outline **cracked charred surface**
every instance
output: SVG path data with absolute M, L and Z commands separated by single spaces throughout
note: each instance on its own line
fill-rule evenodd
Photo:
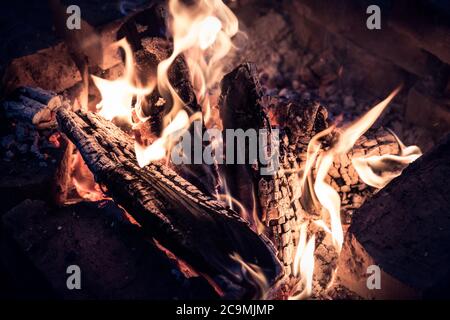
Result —
M 237 213 L 224 207 L 218 202 L 198 189 L 166 166 L 154 163 L 141 169 L 137 163 L 131 138 L 113 124 L 92 113 L 72 112 L 65 109 L 58 109 L 57 116 L 59 127 L 75 144 L 98 182 L 106 187 L 109 193 L 117 203 L 126 209 L 148 234 L 190 265 L 198 272 L 209 277 L 222 289 L 227 297 L 248 297 L 255 290 L 251 280 L 242 274 L 240 264 L 229 256 L 233 253 L 238 253 L 245 262 L 257 264 L 264 272 L 269 282 L 274 282 L 280 273 L 280 266 L 269 240 L 254 233 Z

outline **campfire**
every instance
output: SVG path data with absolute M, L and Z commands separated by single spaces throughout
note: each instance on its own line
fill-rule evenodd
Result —
M 83 20 L 83 28 L 69 32 L 58 23 L 65 11 L 58 1 L 51 2 L 56 28 L 64 40 L 60 45 L 14 60 L 5 72 L 2 109 L 6 131 L 1 140 L 4 201 L 2 265 L 5 274 L 18 276 L 14 266 L 25 263 L 36 276 L 33 286 L 40 294 L 69 298 L 122 298 L 329 299 L 416 298 L 439 293 L 447 271 L 448 210 L 450 203 L 446 195 L 450 156 L 448 139 L 436 142 L 445 132 L 445 123 L 422 127 L 411 110 L 424 91 L 409 81 L 392 81 L 398 74 L 368 90 L 359 67 L 339 62 L 337 50 L 301 51 L 285 30 L 298 27 L 273 6 L 251 12 L 252 1 L 203 0 L 199 1 L 170 0 L 144 5 L 129 12 L 121 5 L 125 17 L 96 30 Z M 327 18 L 309 1 L 298 1 L 291 9 L 302 14 L 301 37 Z M 87 291 L 67 290 L 70 265 L 80 269 L 85 278 Z M 359 59 L 369 68 L 379 62 L 370 50 Z M 335 38 L 349 46 L 347 50 L 354 54 L 347 39 Z M 59 57 L 52 66 L 52 54 Z M 49 68 L 41 71 L 43 60 Z

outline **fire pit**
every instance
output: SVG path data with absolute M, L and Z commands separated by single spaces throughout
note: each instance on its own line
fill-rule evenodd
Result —
M 445 297 L 449 287 L 450 200 L 447 180 L 450 175 L 449 108 L 449 8 L 424 0 L 415 8 L 401 1 L 382 6 L 370 6 L 362 1 L 348 1 L 344 4 L 315 1 L 243 1 L 203 0 L 199 1 L 125 1 L 115 8 L 107 6 L 102 9 L 119 14 L 108 22 L 85 19 L 83 5 L 66 7 L 58 1 L 49 1 L 49 11 L 60 43 L 12 59 L 4 68 L 1 108 L 1 222 L 0 261 L 1 295 L 9 298 L 116 299 L 398 299 Z

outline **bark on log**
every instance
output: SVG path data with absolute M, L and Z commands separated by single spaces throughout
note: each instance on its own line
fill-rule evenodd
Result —
M 106 186 L 113 199 L 127 210 L 141 225 L 143 229 L 176 255 L 188 263 L 198 272 L 206 275 L 215 281 L 229 297 L 240 297 L 248 295 L 253 289 L 252 280 L 243 275 L 240 264 L 229 256 L 236 251 L 248 263 L 253 263 L 261 267 L 270 284 L 279 276 L 280 266 L 268 239 L 264 237 L 260 237 L 250 230 L 247 223 L 238 216 L 236 212 L 225 208 L 218 202 L 202 193 L 195 187 L 164 165 L 153 163 L 144 168 L 140 168 L 136 161 L 131 139 L 114 125 L 91 113 L 76 113 L 60 108 L 57 114 L 58 122 L 62 131 L 75 143 L 98 183 Z
M 361 207 L 355 215 L 346 237 L 340 259 L 338 275 L 341 284 L 365 298 L 386 299 L 395 299 L 425 297 L 448 297 L 450 285 L 450 259 L 448 253 L 450 249 L 450 189 L 448 181 L 450 174 L 450 135 L 442 143 L 410 165 L 395 179 Z M 381 267 L 381 289 L 371 290 L 367 287 L 368 277 L 374 272 L 367 269 L 371 264 Z
M 38 129 L 55 128 L 57 124 L 55 116 L 55 110 L 62 105 L 63 101 L 61 97 L 50 91 L 47 91 L 40 88 L 22 87 L 17 90 L 17 99 L 6 101 L 3 104 L 5 111 L 5 115 L 9 118 L 15 120 L 26 122 L 33 125 Z

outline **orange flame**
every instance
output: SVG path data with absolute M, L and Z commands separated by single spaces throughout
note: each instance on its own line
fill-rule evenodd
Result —
M 79 196 L 83 199 L 90 201 L 97 201 L 102 200 L 107 198 L 102 191 L 99 185 L 95 181 L 93 175 L 83 160 L 80 153 L 76 152 L 72 157 L 71 170 L 72 182 Z

